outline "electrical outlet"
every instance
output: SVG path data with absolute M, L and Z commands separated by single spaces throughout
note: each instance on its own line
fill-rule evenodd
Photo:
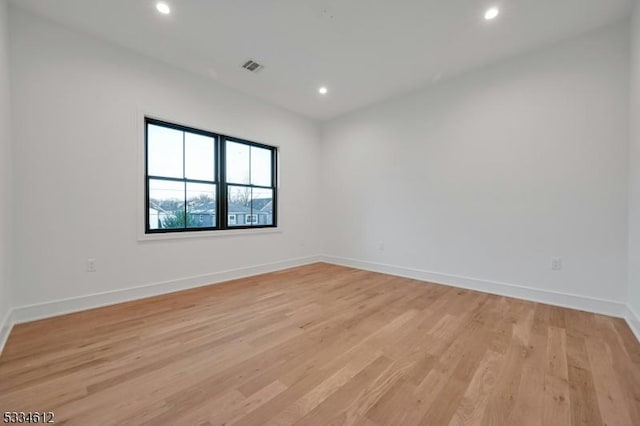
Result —
M 96 259 L 94 258 L 88 258 L 86 262 L 86 271 L 89 272 L 96 272 Z
M 562 259 L 560 258 L 552 258 L 551 263 L 551 269 L 555 271 L 559 271 L 562 270 Z

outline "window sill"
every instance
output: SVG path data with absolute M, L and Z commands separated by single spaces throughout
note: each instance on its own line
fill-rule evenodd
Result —
M 159 233 L 151 234 L 143 234 L 138 237 L 138 242 L 143 242 L 169 240 L 184 239 L 225 237 L 242 236 L 254 235 L 275 234 L 283 232 L 281 228 L 278 227 L 274 228 L 243 229 L 231 230 L 222 230 L 208 231 L 186 232 Z

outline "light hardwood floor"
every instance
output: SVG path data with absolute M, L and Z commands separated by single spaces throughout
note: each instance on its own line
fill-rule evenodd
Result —
M 640 346 L 623 320 L 571 310 L 325 264 L 314 265 L 15 326 L 0 360 L 0 409 L 20 411 L 55 411 L 57 423 L 85 425 L 161 424 L 208 425 L 328 425 L 333 424 L 394 425 L 640 425 Z

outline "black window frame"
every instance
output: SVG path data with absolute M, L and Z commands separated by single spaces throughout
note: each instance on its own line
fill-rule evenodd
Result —
M 145 234 L 190 233 L 208 231 L 221 231 L 272 228 L 278 228 L 278 186 L 277 182 L 278 174 L 278 151 L 277 147 L 187 126 L 145 116 L 144 123 L 144 146 L 145 212 Z M 210 137 L 214 139 L 214 181 L 208 181 L 186 178 L 183 173 L 183 178 L 176 178 L 163 176 L 149 175 L 149 125 L 153 125 Z M 271 186 L 267 186 L 246 184 L 228 183 L 226 175 L 226 141 L 228 141 L 269 150 L 271 154 Z M 228 219 L 228 186 L 236 186 L 267 189 L 272 190 L 272 224 L 254 225 L 229 226 Z M 151 179 L 185 183 L 185 223 L 183 228 L 166 228 L 150 229 L 150 187 L 149 183 Z M 213 227 L 187 227 L 187 218 L 186 183 L 195 183 L 214 184 L 216 188 L 216 220 Z M 184 140 L 183 143 L 183 161 L 186 161 L 184 154 Z

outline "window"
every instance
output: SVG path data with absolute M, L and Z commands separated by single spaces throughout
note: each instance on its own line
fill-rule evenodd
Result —
M 146 160 L 145 174 L 146 188 L 146 233 L 158 233 L 270 227 L 276 227 L 276 169 L 277 153 L 274 147 L 229 137 L 222 135 L 146 118 L 145 122 Z

